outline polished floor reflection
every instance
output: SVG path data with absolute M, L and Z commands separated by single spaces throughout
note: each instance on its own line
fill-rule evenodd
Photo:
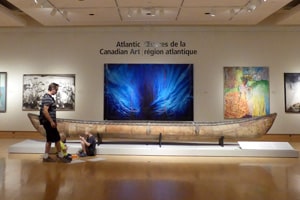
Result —
M 24 200 L 39 199 L 92 199 L 115 200 L 173 200 L 228 199 L 264 200 L 268 199 L 289 200 L 300 199 L 300 158 L 267 158 L 213 157 L 139 156 L 104 156 L 98 155 L 96 160 L 83 159 L 74 164 L 54 163 L 41 163 L 41 154 L 8 154 L 7 149 L 10 145 L 21 141 L 10 139 L 0 139 L 0 200 L 20 199 Z M 291 144 L 298 150 L 299 143 Z

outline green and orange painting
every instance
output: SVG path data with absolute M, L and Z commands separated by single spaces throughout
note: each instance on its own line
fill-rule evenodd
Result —
M 269 89 L 269 71 L 268 67 L 224 67 L 224 119 L 244 118 L 248 118 L 266 115 L 266 114 L 270 114 Z

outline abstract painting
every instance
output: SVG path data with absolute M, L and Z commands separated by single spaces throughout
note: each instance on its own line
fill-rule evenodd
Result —
M 268 67 L 224 67 L 224 119 L 239 118 L 248 118 L 270 114 L 269 91 L 269 71 Z
M 148 120 L 171 121 L 193 121 L 193 64 L 125 64 L 105 64 L 104 69 L 104 120 Z

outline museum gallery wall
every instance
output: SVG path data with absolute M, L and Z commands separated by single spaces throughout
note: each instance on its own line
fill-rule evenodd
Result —
M 193 121 L 193 64 L 127 64 L 105 64 L 104 69 L 104 120 L 155 120 L 178 121 Z M 270 114 L 269 95 L 269 71 L 268 67 L 224 67 L 224 119 L 237 118 L 245 118 L 261 116 Z M 75 110 L 75 74 L 23 74 L 23 111 L 32 111 L 39 110 L 42 97 L 47 91 L 48 85 L 53 82 L 58 83 L 60 87 L 58 93 L 54 96 L 58 111 L 71 110 Z M 300 73 L 284 73 L 285 89 L 285 104 L 286 112 L 298 113 L 300 101 L 299 92 L 299 88 Z M 1 72 L 1 111 L 5 113 L 6 107 L 6 79 L 7 73 Z
M 57 97 L 58 107 L 58 117 L 87 120 L 120 119 L 113 117 L 118 116 L 109 106 L 111 98 L 119 100 L 115 91 L 112 97 L 108 90 L 115 89 L 130 97 L 131 101 L 122 101 L 123 109 L 127 109 L 127 119 L 139 120 L 136 110 L 153 110 L 149 112 L 144 112 L 144 117 L 150 113 L 160 113 L 159 117 L 150 120 L 158 120 L 217 121 L 258 116 L 270 113 L 277 112 L 278 116 L 270 132 L 275 133 L 291 134 L 299 132 L 298 125 L 300 118 L 297 107 L 299 100 L 297 94 L 297 78 L 287 75 L 300 73 L 300 59 L 298 55 L 300 42 L 289 39 L 298 36 L 298 30 L 290 31 L 240 29 L 231 28 L 218 30 L 214 29 L 188 28 L 160 28 L 148 30 L 133 28 L 113 28 L 59 29 L 44 29 L 20 30 L 12 29 L 0 30 L 0 65 L 0 87 L 1 91 L 0 120 L 1 129 L 7 131 L 30 131 L 34 130 L 27 117 L 28 112 L 38 113 L 38 106 L 41 96 L 46 90 L 47 84 L 53 80 L 61 85 L 60 90 L 61 94 Z M 180 77 L 167 80 L 178 87 L 168 87 L 159 89 L 167 91 L 168 97 L 180 97 L 180 99 L 165 98 L 169 103 L 163 103 L 163 94 L 159 99 L 153 98 L 160 93 L 155 93 L 155 88 L 163 79 L 156 76 L 155 71 L 151 74 L 142 66 L 160 65 L 162 70 L 164 65 L 181 65 L 193 70 L 181 74 L 188 74 L 193 75 L 184 77 L 189 82 L 180 82 Z M 138 73 L 139 89 L 134 91 L 140 95 L 138 100 L 125 93 L 126 89 L 117 84 L 113 85 L 106 76 L 108 64 L 127 65 L 133 65 L 143 72 L 136 72 L 125 69 L 127 73 L 120 73 L 118 80 L 133 84 L 127 76 Z M 149 54 L 150 47 L 135 49 L 134 53 L 143 52 L 138 55 L 130 53 L 130 48 L 117 46 L 119 41 L 145 41 L 149 44 L 157 44 L 162 46 L 157 47 L 159 54 Z M 129 55 L 104 55 L 99 53 L 99 49 L 128 49 Z M 191 56 L 187 54 L 177 55 L 171 54 L 166 44 L 172 45 L 175 51 L 180 48 L 194 52 Z M 150 81 L 142 82 L 151 78 L 150 88 L 145 87 Z M 185 91 L 182 96 L 178 95 L 180 91 Z M 172 71 L 172 67 L 163 71 Z M 185 112 L 180 113 L 179 107 Z M 182 116 L 178 118 L 171 118 L 175 116 Z M 172 74 L 179 73 L 173 70 Z M 112 115 L 107 118 L 106 114 Z M 17 121 L 22 123 L 12 123 Z

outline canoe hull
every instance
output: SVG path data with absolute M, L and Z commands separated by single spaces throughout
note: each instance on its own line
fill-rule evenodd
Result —
M 68 138 L 77 140 L 79 136 L 84 134 L 85 130 L 88 129 L 94 134 L 100 134 L 103 139 L 126 140 L 156 140 L 160 137 L 162 137 L 164 141 L 170 140 L 171 141 L 202 141 L 206 138 L 220 138 L 220 137 L 237 139 L 254 138 L 258 138 L 266 134 L 272 126 L 277 115 L 278 114 L 274 113 L 269 115 L 253 118 L 241 119 L 229 121 L 217 122 L 147 122 L 125 121 L 90 121 L 80 120 L 62 119 L 58 118 L 57 121 L 59 132 L 65 133 Z M 35 129 L 40 133 L 45 136 L 45 131 L 43 127 L 39 122 L 38 114 L 28 113 L 28 116 Z

